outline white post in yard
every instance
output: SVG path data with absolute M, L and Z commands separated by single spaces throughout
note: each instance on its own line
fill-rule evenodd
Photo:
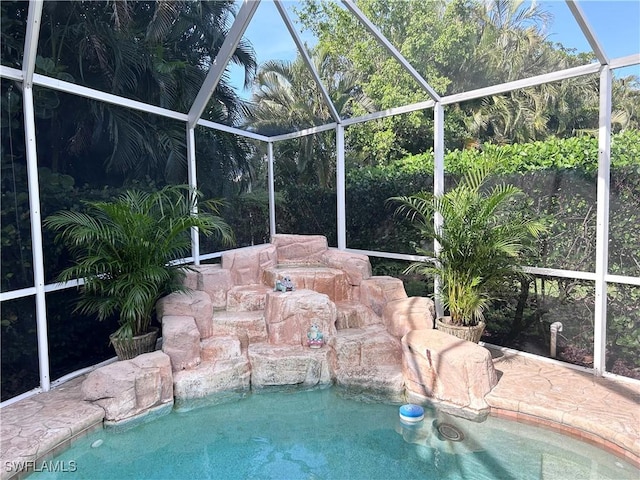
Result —
M 338 250 L 346 250 L 346 184 L 345 179 L 344 128 L 341 124 L 336 125 L 336 183 L 337 205 L 337 232 Z
M 444 192 L 444 107 L 440 102 L 436 102 L 434 106 L 434 195 L 442 195 Z M 441 299 L 438 293 L 440 285 L 440 280 L 437 276 L 434 280 L 434 287 L 436 310 L 436 317 L 441 317 L 445 314 Z M 437 231 L 442 227 L 443 221 L 442 216 L 436 212 L 434 219 L 434 227 Z M 434 256 L 437 256 L 440 249 L 438 242 L 434 241 Z
M 609 219 L 611 123 L 612 81 L 611 69 L 607 66 L 603 66 L 600 76 L 600 107 L 598 149 L 597 207 L 596 244 L 596 260 L 594 339 L 594 373 L 598 376 L 602 376 L 606 369 L 607 291 L 607 285 L 605 278 L 608 268 L 608 241 Z
M 195 128 L 187 124 L 187 148 L 188 170 L 188 176 L 189 186 L 193 189 L 197 189 L 196 159 L 195 132 Z M 191 227 L 191 248 L 194 265 L 200 265 L 199 229 L 196 227 Z M 197 202 L 192 209 L 194 213 L 198 213 Z
M 271 237 L 276 234 L 276 221 L 275 198 L 274 175 L 274 165 L 273 142 L 269 141 L 267 145 L 268 147 L 268 187 L 269 209 L 270 233 Z

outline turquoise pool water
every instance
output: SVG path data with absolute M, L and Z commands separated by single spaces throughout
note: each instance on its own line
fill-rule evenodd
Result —
M 639 480 L 640 470 L 599 449 L 550 431 L 490 417 L 483 423 L 470 422 L 430 410 L 425 410 L 425 420 L 414 426 L 403 425 L 399 420 L 398 405 L 359 402 L 346 398 L 334 388 L 308 391 L 251 394 L 238 401 L 182 412 L 175 412 L 154 421 L 123 431 L 102 430 L 79 440 L 68 450 L 48 463 L 49 468 L 66 468 L 66 472 L 36 471 L 29 479 L 209 479 L 222 480 L 245 479 L 336 479 L 343 480 L 404 479 L 556 479 Z M 465 437 L 460 441 L 446 440 L 442 433 L 451 437 Z

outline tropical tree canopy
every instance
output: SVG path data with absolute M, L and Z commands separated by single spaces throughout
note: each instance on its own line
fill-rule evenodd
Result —
M 439 94 L 453 94 L 586 64 L 594 58 L 591 54 L 578 54 L 550 41 L 546 36 L 551 15 L 535 2 L 526 3 L 522 0 L 437 0 L 426 2 L 390 2 L 383 0 L 360 0 L 358 6 Z M 501 143 L 524 142 L 544 139 L 551 135 L 566 137 L 598 126 L 598 84 L 596 76 L 586 76 L 449 106 L 445 118 L 445 133 L 448 148 L 453 149 L 488 142 Z M 378 43 L 350 13 L 331 2 L 306 0 L 298 10 L 302 24 L 317 36 L 319 46 L 333 57 L 333 64 L 361 73 L 359 88 L 381 110 L 429 99 L 427 94 Z M 431 113 L 416 112 L 348 128 L 349 148 L 347 161 L 354 165 L 375 165 L 427 150 L 433 142 Z M 637 83 L 628 78 L 615 80 L 614 129 L 640 126 Z
M 55 1 L 45 2 L 36 63 L 36 72 L 110 93 L 175 111 L 187 112 L 202 85 L 203 81 L 233 22 L 236 6 L 232 0 L 183 2 L 171 0 L 146 2 L 106 1 L 79 2 Z M 35 88 L 39 138 L 39 163 L 55 172 L 73 175 L 78 180 L 103 183 L 104 177 L 93 178 L 97 169 L 82 169 L 83 164 L 102 162 L 108 174 L 125 179 L 149 177 L 157 182 L 186 182 L 186 146 L 184 124 L 168 119 L 42 88 Z M 206 118 L 227 124 L 237 124 L 244 116 L 245 105 L 229 84 L 229 76 L 223 75 L 204 114 Z M 3 65 L 17 65 L 21 62 L 15 34 L 4 26 L 26 21 L 27 2 L 2 2 L 2 49 Z M 247 42 L 241 41 L 230 60 L 244 68 L 245 84 L 251 84 L 256 70 L 255 53 Z M 238 149 L 246 156 L 246 145 L 236 139 L 233 145 L 227 140 L 217 142 L 216 154 L 238 158 Z M 3 101 L 10 95 L 11 86 L 3 84 Z

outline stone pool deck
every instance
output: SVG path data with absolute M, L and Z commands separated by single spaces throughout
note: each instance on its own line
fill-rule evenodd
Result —
M 640 468 L 640 384 L 596 377 L 590 374 L 538 359 L 492 350 L 494 364 L 499 376 L 499 382 L 486 398 L 492 409 L 492 414 L 553 429 L 581 439 L 606 449 Z M 80 392 L 82 377 L 68 382 L 54 390 L 19 401 L 0 410 L 0 445 L 1 479 L 22 478 L 25 472 L 17 473 L 21 462 L 33 462 L 47 458 L 68 446 L 73 438 L 102 427 L 104 410 L 83 400 Z
M 640 384 L 636 382 L 597 377 L 590 373 L 535 358 L 493 350 L 494 364 L 499 376 L 499 382 L 485 398 L 491 407 L 491 414 L 552 429 L 577 438 L 605 449 L 640 468 Z

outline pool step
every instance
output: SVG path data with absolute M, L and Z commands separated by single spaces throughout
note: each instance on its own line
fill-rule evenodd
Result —
M 212 327 L 215 337 L 226 336 L 230 336 L 238 338 L 244 351 L 250 343 L 266 342 L 268 338 L 267 329 L 264 315 L 264 311 L 258 310 L 254 311 L 213 311 Z
M 248 356 L 251 367 L 251 388 L 260 388 L 280 386 L 295 386 L 307 388 L 322 385 L 328 385 L 332 383 L 330 364 L 332 350 L 326 347 L 314 349 L 297 345 L 274 345 L 266 343 L 258 343 L 249 345 Z
M 250 285 L 234 286 L 228 290 L 226 300 L 226 310 L 235 312 L 248 311 L 257 311 L 265 309 L 266 298 L 266 294 L 273 289 L 261 284 L 252 284 Z
M 339 368 L 335 373 L 335 382 L 338 387 L 346 390 L 351 396 L 402 403 L 406 400 L 405 383 L 401 366 L 397 365 L 368 365 L 366 366 L 360 366 Z
M 339 330 L 330 344 L 336 352 L 336 370 L 348 368 L 376 366 L 402 366 L 402 349 L 400 341 L 388 333 L 383 325 L 373 325 L 365 327 Z

